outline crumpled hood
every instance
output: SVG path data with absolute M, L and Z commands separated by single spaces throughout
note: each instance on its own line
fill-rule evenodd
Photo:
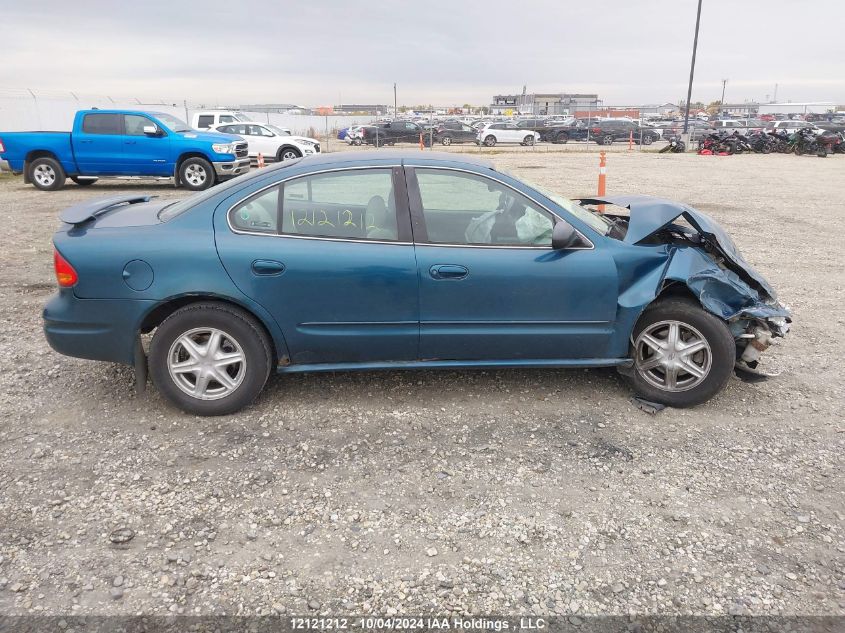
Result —
M 580 199 L 583 203 L 594 204 L 606 203 L 630 209 L 630 218 L 624 242 L 632 244 L 640 243 L 671 224 L 680 217 L 685 218 L 725 259 L 729 266 L 772 298 L 776 300 L 776 293 L 769 283 L 746 261 L 725 229 L 708 215 L 685 204 L 660 198 L 641 195 L 622 195 L 598 198 Z

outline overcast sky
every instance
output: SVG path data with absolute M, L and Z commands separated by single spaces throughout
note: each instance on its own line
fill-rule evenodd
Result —
M 697 0 L 418 1 L 315 0 L 246 2 L 235 0 L 82 0 L 76 3 L 65 0 L 0 0 L 2 51 L 0 55 L 0 87 L 48 90 L 212 104 L 291 103 L 312 106 L 346 103 L 393 103 L 393 81 L 398 83 L 399 104 L 488 105 L 493 94 L 516 93 L 526 84 L 529 92 L 596 92 L 606 105 L 677 102 L 686 95 Z M 845 0 L 704 0 L 693 99 L 707 102 L 721 98 L 721 79 L 727 78 L 726 102 L 772 99 L 776 82 L 778 100 L 845 102 L 845 57 L 840 29 L 845 22 Z

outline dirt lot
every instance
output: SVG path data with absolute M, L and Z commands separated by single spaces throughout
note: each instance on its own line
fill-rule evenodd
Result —
M 645 414 L 629 403 L 630 392 L 614 371 L 526 371 L 351 373 L 273 378 L 256 406 L 226 419 L 200 419 L 176 412 L 153 391 L 136 398 L 129 368 L 62 357 L 50 351 L 41 333 L 40 309 L 54 288 L 50 238 L 60 209 L 90 196 L 146 189 L 163 196 L 186 195 L 161 182 L 104 184 L 44 194 L 12 177 L 0 177 L 0 215 L 6 227 L 0 254 L 0 608 L 4 614 L 332 613 L 554 613 L 845 614 L 845 553 L 843 471 L 845 388 L 840 365 L 845 356 L 844 157 L 822 159 L 777 155 L 722 158 L 615 151 L 608 157 L 608 190 L 674 197 L 712 214 L 729 229 L 749 260 L 765 274 L 794 311 L 794 332 L 767 359 L 783 376 L 758 385 L 732 380 L 726 392 L 701 408 Z M 595 192 L 598 154 L 584 151 L 501 150 L 491 155 L 500 166 L 569 195 Z M 108 535 L 122 526 L 135 531 L 132 541 L 115 546 Z

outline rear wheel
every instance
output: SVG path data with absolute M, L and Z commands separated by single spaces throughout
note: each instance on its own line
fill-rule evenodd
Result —
M 645 145 L 650 145 L 654 142 L 654 138 L 648 135 L 642 137 L 642 144 Z
M 642 314 L 632 334 L 633 344 L 630 352 L 635 364 L 628 379 L 637 394 L 649 400 L 675 407 L 690 407 L 704 402 L 726 387 L 736 360 L 736 346 L 733 336 L 725 323 L 690 300 L 673 298 L 656 302 Z
M 598 142 L 602 145 L 610 145 L 612 144 L 614 139 L 612 135 L 606 135 L 602 137 L 601 137 Z
M 203 190 L 213 185 L 215 180 L 214 171 L 210 163 L 203 158 L 195 157 L 186 159 L 180 166 L 179 171 L 180 180 L 185 188 L 195 191 Z
M 159 391 L 176 406 L 190 413 L 207 416 L 231 414 L 250 404 L 259 394 L 267 380 L 271 367 L 271 346 L 261 326 L 249 314 L 226 304 L 209 302 L 190 305 L 176 311 L 158 327 L 151 343 L 149 365 L 152 378 Z
M 71 176 L 72 181 L 79 186 L 89 186 L 94 184 L 99 178 L 93 177 L 89 177 Z
M 40 157 L 32 161 L 29 166 L 29 179 L 36 188 L 47 191 L 53 191 L 63 188 L 66 179 L 66 175 L 61 165 L 56 159 L 49 157 Z
M 569 135 L 565 132 L 561 132 L 555 137 L 553 142 L 556 143 L 567 143 L 569 139 Z
M 532 135 L 526 135 L 523 140 L 523 144 L 526 145 L 534 145 L 535 143 L 535 137 Z
M 489 147 L 492 147 L 496 145 L 497 139 L 492 135 L 488 135 L 484 140 L 484 144 Z
M 452 144 L 452 140 L 451 136 L 442 136 L 441 141 L 442 145 L 447 146 L 451 145 Z

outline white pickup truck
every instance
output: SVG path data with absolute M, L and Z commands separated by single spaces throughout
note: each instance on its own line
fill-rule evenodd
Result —
M 199 130 L 204 130 L 213 128 L 217 126 L 229 123 L 247 122 L 251 122 L 251 118 L 247 114 L 237 111 L 213 110 L 193 113 L 191 123 L 191 128 Z M 285 127 L 275 126 L 289 134 L 291 130 Z

